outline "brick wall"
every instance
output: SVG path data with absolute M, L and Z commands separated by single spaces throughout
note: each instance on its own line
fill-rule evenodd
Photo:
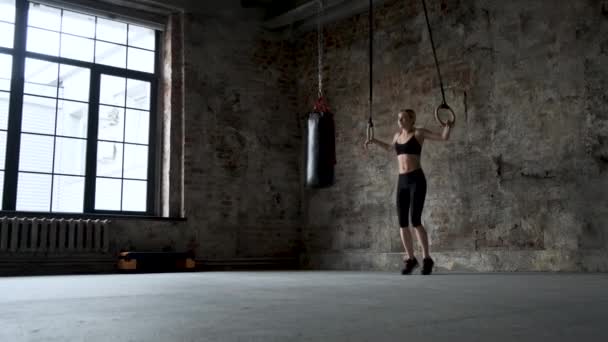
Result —
M 432 247 L 440 268 L 487 270 L 591 270 L 607 268 L 606 256 L 608 213 L 608 162 L 608 124 L 606 88 L 608 69 L 608 25 L 600 1 L 573 1 L 557 6 L 551 1 L 495 1 L 448 0 L 427 1 L 448 102 L 456 110 L 458 122 L 448 143 L 426 141 L 423 151 L 422 165 L 427 177 L 428 189 L 423 221 L 429 232 Z M 331 190 L 306 190 L 303 205 L 305 225 L 302 235 L 305 265 L 312 268 L 365 268 L 398 269 L 402 251 L 395 209 L 396 161 L 393 153 L 387 154 L 378 149 L 365 153 L 363 149 L 368 108 L 368 34 L 367 13 L 326 26 L 326 93 L 336 114 L 338 163 L 336 171 L 337 183 Z M 442 99 L 420 1 L 388 1 L 375 12 L 374 118 L 377 138 L 389 141 L 397 129 L 396 114 L 400 108 L 414 108 L 418 114 L 418 125 L 440 131 L 431 114 Z M 314 96 L 316 35 L 314 31 L 301 38 L 297 45 L 299 110 L 305 109 Z
M 422 160 L 429 186 L 423 221 L 429 231 L 433 251 L 439 268 L 458 270 L 608 270 L 606 227 L 607 222 L 608 118 L 606 113 L 608 69 L 607 17 L 600 1 L 577 0 L 556 6 L 553 1 L 428 0 L 448 100 L 459 116 L 449 143 L 426 142 Z M 394 206 L 396 165 L 394 154 L 366 153 L 362 150 L 368 110 L 367 13 L 329 25 L 325 32 L 325 92 L 336 115 L 337 166 L 335 187 L 315 191 L 303 188 L 305 117 L 316 97 L 316 32 L 289 41 L 260 29 L 264 14 L 254 9 L 242 9 L 238 0 L 224 1 L 219 8 L 209 2 L 173 1 L 187 10 L 184 19 L 185 70 L 184 205 L 188 222 L 116 221 L 112 248 L 159 249 L 169 245 L 178 250 L 194 246 L 200 259 L 292 256 L 301 253 L 305 268 L 398 269 L 402 252 Z M 396 129 L 396 110 L 405 107 L 417 109 L 419 125 L 438 130 L 431 114 L 441 99 L 420 1 L 390 1 L 376 11 L 374 110 L 377 137 L 388 141 Z
M 301 142 L 298 118 L 295 112 L 295 102 L 292 46 L 278 34 L 266 32 L 261 29 L 263 14 L 259 9 L 242 9 L 239 1 L 227 1 L 218 6 L 209 6 L 202 3 L 186 4 L 183 22 L 185 91 L 184 178 L 184 200 L 186 222 L 116 221 L 114 225 L 113 249 L 132 248 L 143 250 L 158 250 L 166 246 L 179 250 L 195 247 L 198 258 L 203 260 L 222 259 L 296 256 L 299 242 L 300 201 L 299 170 Z M 171 153 L 179 153 L 181 140 L 172 140 Z M 172 192 L 179 188 L 171 177 Z

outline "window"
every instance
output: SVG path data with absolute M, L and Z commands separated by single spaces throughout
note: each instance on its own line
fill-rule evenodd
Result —
M 153 214 L 155 203 L 155 118 L 160 32 L 138 25 L 25 0 L 0 0 L 0 194 L 0 205 L 4 211 L 70 213 L 120 213 Z

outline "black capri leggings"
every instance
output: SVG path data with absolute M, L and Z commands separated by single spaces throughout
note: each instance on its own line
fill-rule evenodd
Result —
M 421 168 L 404 174 L 399 174 L 397 193 L 397 206 L 399 222 L 400 227 L 404 228 L 409 226 L 408 221 L 408 216 L 410 209 L 410 202 L 411 204 L 411 220 L 414 227 L 421 225 L 421 217 L 426 195 L 427 184 L 425 176 Z

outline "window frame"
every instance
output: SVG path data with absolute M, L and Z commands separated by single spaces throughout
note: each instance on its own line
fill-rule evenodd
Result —
M 0 47 L 0 53 L 12 55 L 12 69 L 8 118 L 3 197 L 1 213 L 16 213 L 56 216 L 69 215 L 94 215 L 143 216 L 157 216 L 159 206 L 158 155 L 160 139 L 157 133 L 159 113 L 158 95 L 161 70 L 162 32 L 155 29 L 154 73 L 149 73 L 110 66 L 26 51 L 29 4 L 37 1 L 15 0 L 15 19 L 13 48 Z M 83 212 L 54 212 L 51 204 L 48 212 L 16 211 L 19 168 L 19 157 L 21 141 L 21 130 L 25 82 L 24 76 L 26 58 L 31 58 L 54 63 L 86 68 L 90 70 L 86 148 L 85 179 L 83 202 Z M 146 211 L 105 210 L 95 209 L 97 158 L 100 83 L 102 74 L 105 75 L 122 77 L 135 80 L 150 82 L 149 127 L 148 138 Z M 123 195 L 121 190 L 121 209 Z M 66 10 L 72 9 L 54 6 Z M 142 26 L 134 22 L 133 25 Z M 125 180 L 124 175 L 120 179 Z M 97 17 L 101 17 L 93 13 Z

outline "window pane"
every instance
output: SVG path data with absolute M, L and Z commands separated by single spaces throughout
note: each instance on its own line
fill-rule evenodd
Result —
M 100 86 L 100 103 L 110 105 L 124 106 L 125 102 L 125 88 L 126 84 L 125 82 L 125 78 L 111 76 L 105 75 L 101 75 Z
M 59 90 L 59 97 L 62 98 L 88 102 L 89 98 L 90 74 L 90 69 L 61 64 L 60 67 L 60 82 L 61 86 Z
M 146 211 L 147 182 L 142 181 L 123 180 L 123 197 L 122 210 L 129 211 Z
M 20 172 L 18 178 L 17 198 L 16 209 L 20 211 L 39 211 L 48 212 L 50 209 L 51 175 L 47 175 L 23 173 Z
M 33 96 L 24 96 L 23 103 L 22 131 L 25 132 L 47 134 L 55 134 L 55 124 L 56 104 L 57 100 Z
M 122 177 L 123 143 L 98 142 L 97 161 L 97 176 L 116 177 Z
M 126 126 L 125 133 L 125 141 L 127 142 L 143 144 L 148 144 L 149 126 L 149 112 L 129 109 L 126 109 L 126 118 L 125 122 Z
M 127 107 L 145 110 L 150 110 L 150 82 L 131 79 L 127 79 Z
M 54 173 L 73 175 L 85 175 L 86 153 L 86 141 L 81 139 L 61 138 L 56 138 L 55 156 L 54 167 L 55 168 Z
M 57 93 L 58 64 L 34 59 L 27 58 L 25 65 L 25 79 L 24 92 L 30 94 L 40 95 L 52 97 L 56 97 Z
M 143 72 L 154 73 L 154 62 L 155 54 L 154 52 L 128 47 L 128 69 L 141 71 Z
M 14 23 L 15 17 L 15 0 L 0 0 L 0 20 L 9 22 Z
M 34 3 L 30 3 L 28 15 L 28 26 L 33 26 L 47 29 L 56 31 L 60 31 L 61 19 L 61 11 L 60 9 Z
M 133 25 L 130 24 L 128 30 L 128 45 L 130 46 L 137 47 L 150 50 L 155 50 L 155 31 L 151 29 L 146 28 Z
M 69 35 L 61 34 L 61 57 L 69 58 L 89 62 L 93 62 L 94 45 L 94 41 L 92 39 L 77 37 Z
M 9 48 L 13 48 L 14 38 L 14 24 L 12 24 L 0 22 L 0 46 L 3 47 Z
M 105 106 L 100 106 L 99 113 L 99 120 L 98 139 L 102 140 L 123 141 L 124 123 L 124 108 Z
M 54 56 L 58 56 L 59 52 L 59 33 L 55 32 L 48 31 L 40 29 L 28 27 L 26 47 L 27 47 L 27 51 L 39 53 Z
M 19 169 L 21 171 L 43 172 L 50 173 L 52 169 L 53 153 L 53 137 L 27 134 L 22 134 L 21 139 Z
M 57 116 L 57 128 L 56 135 L 75 137 L 86 138 L 87 136 L 88 108 L 88 104 L 84 103 L 60 100 L 59 101 L 59 106 Z
M 12 74 L 12 56 L 5 54 L 0 54 L 0 90 L 10 90 L 10 82 Z
M 81 213 L 83 212 L 84 192 L 85 177 L 54 176 L 53 189 L 52 212 L 70 212 Z
M 124 178 L 140 179 L 147 180 L 147 173 L 148 147 L 146 146 L 135 145 L 125 144 L 124 157 L 124 165 L 125 163 L 124 172 Z
M 95 56 L 95 63 L 102 64 L 122 68 L 126 68 L 126 47 L 120 45 L 96 41 Z
M 10 93 L 6 92 L 0 92 L 0 129 L 4 129 L 5 130 L 7 129 L 8 117 L 9 105 L 10 97 Z
M 96 37 L 97 39 L 117 43 L 122 44 L 126 44 L 127 34 L 127 24 L 121 23 L 116 21 L 99 18 L 97 20 L 97 30 Z
M 68 33 L 76 35 L 90 38 L 94 38 L 95 32 L 95 17 L 74 12 L 64 10 L 63 13 L 62 32 Z
M 3 170 L 5 169 L 5 160 L 6 146 L 7 132 L 5 131 L 0 131 L 0 169 Z M 0 193 L 0 197 L 2 195 L 1 191 Z
M 97 178 L 96 182 L 95 199 L 95 209 L 100 210 L 120 210 L 121 194 L 121 179 L 113 179 Z

